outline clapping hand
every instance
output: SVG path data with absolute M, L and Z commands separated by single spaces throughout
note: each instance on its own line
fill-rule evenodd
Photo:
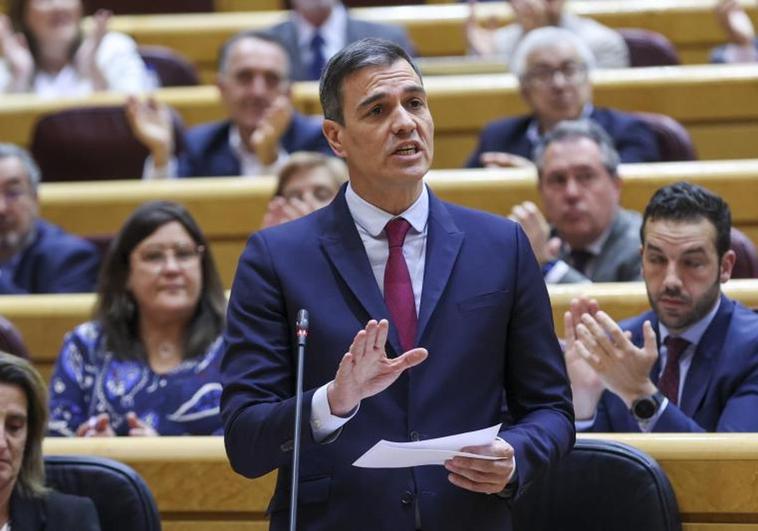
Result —
M 261 120 L 256 127 L 249 140 L 251 149 L 256 155 L 262 165 L 267 166 L 277 161 L 280 140 L 289 126 L 294 111 L 288 95 L 279 95 L 266 110 Z
M 97 63 L 97 55 L 103 40 L 108 30 L 108 23 L 112 13 L 109 11 L 100 9 L 92 16 L 94 27 L 83 40 L 74 57 L 74 65 L 83 77 L 89 78 L 92 82 L 94 90 L 107 90 L 108 84 Z
M 173 153 L 174 140 L 171 113 L 168 106 L 158 102 L 151 96 L 145 101 L 140 101 L 136 96 L 128 96 L 126 104 L 126 115 L 132 131 L 136 138 L 149 149 L 154 159 L 156 167 L 164 167 Z
M 530 201 L 525 202 L 514 206 L 510 217 L 521 225 L 529 240 L 533 251 L 538 262 L 541 266 L 553 260 L 558 257 L 561 244 L 561 240 L 556 237 L 550 237 L 550 228 L 548 223 L 543 215 L 534 203 Z
M 115 432 L 111 426 L 109 416 L 107 413 L 103 413 L 91 417 L 77 428 L 76 435 L 80 437 L 111 437 L 115 436 Z
M 21 33 L 14 33 L 11 23 L 7 16 L 0 14 L 0 55 L 4 56 L 11 75 L 11 83 L 9 89 L 12 92 L 24 92 L 29 90 L 35 66 L 33 57 L 31 53 L 25 36 Z

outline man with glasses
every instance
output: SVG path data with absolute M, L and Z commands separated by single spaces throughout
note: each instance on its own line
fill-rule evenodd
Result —
M 528 236 L 547 283 L 608 282 L 634 281 L 640 279 L 639 230 L 642 218 L 638 213 L 621 209 L 619 205 L 621 182 L 617 172 L 619 157 L 609 137 L 600 126 L 589 120 L 560 122 L 536 148 L 534 157 L 538 172 L 538 187 L 545 215 L 530 201 L 513 207 L 512 217 L 521 224 Z
M 37 189 L 40 179 L 40 170 L 26 150 L 10 144 L 0 144 L 0 294 L 83 292 L 92 291 L 96 281 L 100 260 L 99 252 L 91 243 L 66 233 L 62 229 L 38 218 L 39 207 Z
M 229 120 L 200 125 L 189 130 L 180 143 L 174 137 L 171 115 L 168 107 L 150 99 L 142 103 L 135 98 L 128 99 L 126 110 L 134 134 L 150 150 L 151 156 L 147 161 L 143 178 L 150 179 L 177 177 L 274 175 L 292 151 L 314 151 L 332 155 L 321 130 L 321 119 L 303 116 L 294 111 L 291 100 L 288 56 L 282 45 L 275 37 L 253 32 L 242 32 L 230 38 L 220 50 L 217 84 L 222 101 L 229 115 Z
M 487 125 L 481 134 L 479 144 L 467 161 L 466 167 L 498 167 L 531 166 L 532 151 L 541 138 L 560 121 L 588 118 L 602 126 L 610 136 L 623 162 L 652 162 L 661 159 L 654 134 L 641 120 L 632 115 L 614 110 L 595 107 L 592 103 L 592 88 L 588 73 L 596 63 L 590 50 L 577 36 L 566 30 L 553 27 L 545 27 L 530 32 L 521 43 L 512 60 L 514 74 L 518 77 L 522 97 L 532 112 L 528 115 L 498 120 Z

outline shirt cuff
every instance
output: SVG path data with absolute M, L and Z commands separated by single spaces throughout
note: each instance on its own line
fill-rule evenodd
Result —
M 327 391 L 329 382 L 316 390 L 312 398 L 310 423 L 314 439 L 319 443 L 324 441 L 332 434 L 338 430 L 351 419 L 354 417 L 358 410 L 360 404 L 346 417 L 340 417 L 332 414 L 328 401 Z
M 579 420 L 575 420 L 575 427 L 576 431 L 587 431 L 591 429 L 594 425 L 596 418 L 594 415 L 591 419 Z
M 544 279 L 546 283 L 555 283 L 559 282 L 568 271 L 569 271 L 570 267 L 565 261 L 561 260 L 557 260 L 553 266 L 545 273 Z
M 142 176 L 142 180 L 161 180 L 177 178 L 178 170 L 178 163 L 176 157 L 172 156 L 164 167 L 160 168 L 156 168 L 152 155 L 149 155 L 146 159 L 144 164 Z

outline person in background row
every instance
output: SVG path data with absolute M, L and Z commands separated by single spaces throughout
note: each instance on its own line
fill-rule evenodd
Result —
M 560 121 L 587 118 L 599 124 L 610 136 L 622 162 L 654 162 L 661 159 L 654 132 L 637 117 L 623 112 L 594 106 L 592 100 L 592 86 L 589 73 L 594 67 L 595 61 L 591 51 L 584 42 L 570 31 L 554 27 L 545 27 L 531 31 L 521 42 L 512 59 L 513 71 L 518 78 L 521 96 L 532 111 L 528 115 L 496 120 L 486 125 L 480 136 L 479 144 L 467 161 L 467 167 L 491 166 L 496 167 L 531 166 L 530 159 L 539 140 Z
M 82 0 L 10 0 L 8 10 L 10 18 L 0 14 L 0 51 L 4 59 L 0 63 L 0 92 L 29 92 L 45 97 L 85 96 L 94 91 L 110 90 L 126 92 L 141 92 L 151 88 L 151 83 L 145 66 L 138 53 L 135 42 L 126 35 L 108 31 L 109 12 L 100 10 L 93 16 L 93 29 L 85 34 L 82 29 Z
M 719 197 L 704 188 L 688 183 L 677 183 L 658 189 L 646 207 L 641 232 L 643 277 L 652 310 L 618 324 L 599 308 L 596 301 L 574 300 L 565 316 L 567 365 L 571 382 L 578 429 L 601 432 L 757 432 L 758 425 L 758 314 L 722 294 L 720 285 L 729 280 L 735 259 L 730 247 L 731 216 L 728 205 Z
M 347 179 L 347 169 L 343 161 L 334 157 L 328 157 L 320 153 L 306 152 L 299 152 L 293 154 L 279 172 L 276 190 L 269 204 L 262 225 L 262 229 L 299 218 L 329 204 L 338 192 L 340 187 Z
M 0 316 L 0 351 L 15 355 L 25 359 L 29 359 L 29 354 L 20 332 L 16 328 L 9 320 L 4 317 Z
M 0 144 L 0 294 L 58 293 L 69 292 L 91 292 L 94 287 L 100 263 L 100 256 L 95 246 L 84 240 L 66 233 L 62 229 L 43 220 L 38 217 L 39 201 L 37 192 L 40 179 L 39 169 L 29 153 L 17 146 L 10 144 Z
M 741 3 L 737 0 L 719 0 L 715 9 L 716 18 L 728 37 L 728 43 L 714 49 L 709 60 L 713 63 L 745 63 L 758 61 L 758 41 L 755 37 L 755 32 L 752 22 Z
M 43 379 L 28 361 L 0 351 L 0 447 L 0 530 L 5 531 L 68 531 L 74 529 L 85 531 L 100 531 L 100 526 L 95 506 L 91 499 L 58 493 L 45 486 L 45 481 L 42 444 L 45 433 L 47 417 L 46 399 L 47 391 Z
M 544 216 L 532 202 L 526 202 L 514 207 L 512 217 L 520 223 L 529 237 L 532 248 L 548 283 L 603 282 L 635 281 L 640 279 L 639 230 L 642 218 L 638 213 L 620 208 L 619 204 L 622 182 L 618 174 L 619 157 L 609 137 L 600 126 L 589 120 L 560 122 L 537 146 L 534 157 L 538 172 L 538 188 L 545 212 Z
M 629 52 L 622 36 L 617 32 L 591 19 L 577 16 L 567 12 L 564 8 L 566 0 L 511 0 L 510 5 L 514 14 L 515 22 L 500 29 L 480 26 L 476 20 L 475 11 L 476 1 L 469 1 L 471 11 L 466 27 L 467 40 L 471 51 L 479 55 L 488 55 L 497 54 L 505 58 L 510 59 L 524 37 L 535 29 L 552 26 L 562 28 L 577 36 L 592 52 L 599 68 L 624 68 L 630 66 Z M 511 71 L 515 71 L 511 62 Z
M 387 24 L 380 24 L 357 19 L 349 15 L 344 5 L 338 0 L 292 0 L 292 9 L 290 19 L 267 30 L 270 34 L 277 36 L 284 44 L 289 55 L 291 67 L 291 77 L 293 81 L 318 80 L 326 61 L 339 50 L 351 43 L 366 37 L 383 38 L 394 42 L 405 49 L 411 56 L 415 50 L 404 28 Z
M 133 212 L 115 238 L 106 257 L 99 282 L 94 320 L 78 326 L 65 337 L 51 380 L 49 429 L 51 435 L 90 436 L 208 435 L 221 433 L 219 402 L 221 391 L 219 376 L 221 333 L 224 324 L 225 296 L 207 241 L 190 214 L 180 204 L 164 201 L 144 203 Z
M 151 156 L 146 163 L 144 178 L 274 175 L 293 151 L 315 151 L 331 155 L 331 151 L 321 131 L 321 118 L 304 116 L 293 110 L 288 57 L 283 45 L 274 37 L 259 32 L 243 32 L 231 37 L 222 47 L 219 54 L 217 85 L 229 119 L 194 127 L 187 132 L 180 143 L 175 139 L 169 108 L 151 98 L 145 101 L 132 97 L 127 100 L 126 111 L 134 135 L 149 149 Z M 177 152 L 177 145 L 184 146 Z

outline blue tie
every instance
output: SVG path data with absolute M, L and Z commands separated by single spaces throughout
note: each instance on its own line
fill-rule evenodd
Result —
M 311 56 L 311 61 L 309 75 L 309 80 L 319 80 L 322 71 L 325 65 L 324 49 L 323 49 L 325 42 L 320 33 L 316 32 L 313 37 L 310 44 Z

